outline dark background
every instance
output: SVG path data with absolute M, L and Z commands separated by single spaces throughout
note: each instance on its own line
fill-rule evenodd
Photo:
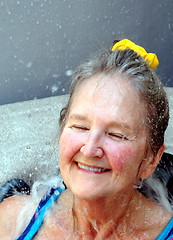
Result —
M 173 87 L 173 18 L 173 0 L 69 0 L 5 0 L 0 2 L 0 105 L 4 104 L 64 94 L 68 93 L 70 78 L 73 69 L 93 52 L 101 48 L 110 48 L 114 39 L 128 38 L 140 45 L 146 48 L 148 52 L 154 52 L 159 56 L 160 64 L 157 71 L 166 86 Z

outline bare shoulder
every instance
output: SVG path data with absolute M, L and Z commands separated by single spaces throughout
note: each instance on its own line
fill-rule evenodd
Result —
M 155 215 L 152 222 L 151 226 L 148 226 L 147 233 L 148 233 L 150 237 L 149 239 L 156 239 L 165 228 L 170 220 L 171 220 L 172 216 L 172 215 L 166 212 L 162 212 L 162 214 L 159 214 L 155 212 Z
M 37 203 L 33 200 L 31 196 L 23 195 L 18 195 L 11 197 L 10 197 L 6 199 L 1 203 L 0 204 L 0 239 L 4 240 L 13 239 L 17 237 L 24 229 L 31 217 L 35 210 Z
M 50 240 L 59 239 L 64 239 L 68 234 L 68 239 L 72 239 L 71 237 L 74 233 L 74 226 L 73 209 L 72 211 L 73 203 L 73 197 L 69 190 L 65 190 L 61 195 L 55 204 L 52 205 L 52 206 L 47 213 L 44 219 L 44 222 L 41 228 L 37 234 L 36 239 L 52 239 Z
M 146 211 L 147 216 L 148 216 L 147 220 L 148 224 L 146 225 L 148 230 L 148 234 L 149 232 L 151 237 L 152 235 L 154 240 L 160 233 L 161 233 L 168 223 L 173 216 L 173 213 L 168 212 L 166 209 L 156 203 L 152 201 L 151 201 L 149 205 L 148 211 Z M 147 210 L 147 209 L 148 208 L 144 209 Z
M 164 209 L 164 208 L 160 206 L 159 205 L 156 209 L 154 217 L 154 222 L 156 226 L 156 229 L 158 229 L 158 233 L 160 234 L 164 228 L 165 228 L 168 223 L 172 218 L 173 217 L 173 213 L 171 213 Z
M 132 230 L 134 226 L 134 230 L 135 234 L 139 234 L 140 237 L 137 239 L 147 239 L 154 240 L 162 231 L 168 223 L 172 217 L 172 214 L 156 202 L 147 198 L 140 194 L 139 195 L 139 199 L 140 199 L 139 203 L 133 212 L 133 220 L 135 220 L 136 221 L 131 221 L 130 224 L 129 224 Z

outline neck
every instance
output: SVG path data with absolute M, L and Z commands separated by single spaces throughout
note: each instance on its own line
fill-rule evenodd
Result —
M 120 231 L 127 231 L 127 228 L 129 228 L 129 222 L 133 215 L 134 220 L 134 209 L 140 209 L 140 205 L 142 204 L 142 199 L 141 194 L 134 190 L 123 194 L 117 198 L 114 197 L 110 199 L 103 198 L 91 200 L 89 200 L 74 198 L 73 211 L 74 217 L 75 229 L 79 232 L 85 234 L 89 234 L 96 235 L 100 232 L 103 240 L 109 233 L 111 234 L 116 229 Z

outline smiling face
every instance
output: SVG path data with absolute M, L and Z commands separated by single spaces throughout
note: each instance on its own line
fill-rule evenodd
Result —
M 144 158 L 148 157 L 147 138 L 147 133 L 144 126 L 144 106 L 138 95 L 125 79 L 116 80 L 110 77 L 103 75 L 93 77 L 80 86 L 73 99 L 65 126 L 60 138 L 60 170 L 65 183 L 75 196 L 85 199 L 94 199 L 100 197 L 114 197 L 120 194 L 133 189 L 136 184 L 138 179 L 142 177 L 143 171 L 146 168 Z

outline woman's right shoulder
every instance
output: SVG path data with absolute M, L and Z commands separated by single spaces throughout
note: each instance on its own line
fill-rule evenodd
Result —
M 10 197 L 3 200 L 0 204 L 0 239 L 3 240 L 8 240 L 14 239 L 22 233 L 29 222 L 31 218 L 35 211 L 37 204 L 37 202 L 33 201 L 32 197 L 27 195 L 16 195 L 11 197 Z

